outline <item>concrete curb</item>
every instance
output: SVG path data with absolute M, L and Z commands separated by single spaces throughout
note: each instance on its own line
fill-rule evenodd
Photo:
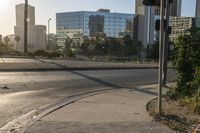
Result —
M 158 69 L 158 67 L 104 67 L 100 68 L 99 66 L 99 68 L 95 67 L 84 67 L 80 68 L 74 67 L 66 67 L 64 68 L 27 68 L 13 69 L 15 68 L 11 69 L 0 69 L 0 72 L 26 72 L 33 71 L 31 72 L 46 71 L 84 71 L 88 70 L 86 71 L 93 70 L 123 70 L 138 69 Z
M 47 110 L 38 115 L 37 117 L 24 126 L 24 128 L 23 128 L 18 132 L 20 133 L 24 133 L 31 127 L 39 120 L 49 114 L 63 107 L 64 106 L 71 104 L 81 99 L 82 99 L 96 95 L 104 93 L 111 91 L 113 90 L 110 89 L 106 89 L 108 90 L 104 90 L 96 91 L 92 93 L 79 95 L 75 97 L 73 97 L 70 99 L 66 101 L 66 99 L 65 99 L 59 103 L 57 105 L 53 106 Z
M 115 91 L 112 89 L 104 89 L 102 90 L 92 91 L 79 94 L 66 97 L 67 98 L 58 99 L 56 103 L 45 105 L 41 107 L 38 109 L 31 111 L 26 114 L 15 119 L 10 122 L 2 127 L 0 130 L 0 132 L 5 133 L 9 133 L 13 132 L 18 133 L 23 133 L 27 130 L 32 126 L 39 120 L 45 116 L 58 109 L 75 102 L 78 100 L 92 96 L 104 93 L 111 91 Z M 24 125 L 18 126 L 17 124 L 20 123 L 24 123 Z M 16 125 L 16 127 L 14 126 Z

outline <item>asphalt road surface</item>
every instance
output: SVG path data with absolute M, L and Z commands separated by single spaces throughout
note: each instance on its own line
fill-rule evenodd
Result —
M 1 127 L 12 120 L 20 116 L 40 107 L 53 102 L 56 100 L 69 96 L 86 92 L 90 91 L 99 90 L 110 88 L 120 89 L 121 88 L 132 88 L 138 85 L 152 84 L 157 83 L 158 71 L 157 69 L 137 69 L 135 70 L 110 70 L 88 71 L 65 71 L 43 72 L 12 72 L 0 73 L 0 126 Z M 168 80 L 174 80 L 175 76 L 174 70 L 168 70 Z

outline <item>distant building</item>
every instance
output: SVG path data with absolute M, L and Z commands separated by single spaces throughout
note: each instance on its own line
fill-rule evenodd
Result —
M 181 16 L 181 12 L 182 0 L 174 0 L 171 7 L 170 16 Z M 135 0 L 135 11 L 136 15 L 144 15 L 146 9 L 147 10 L 149 9 L 147 9 L 148 7 L 143 5 L 143 0 Z M 158 7 L 152 7 L 153 13 L 155 15 L 160 15 L 160 8 Z
M 69 38 L 73 39 L 75 38 L 70 38 L 74 36 L 77 40 L 78 37 L 82 40 L 84 36 L 90 37 L 94 36 L 103 35 L 105 34 L 108 37 L 114 37 L 118 38 L 120 35 L 120 33 L 125 32 L 127 27 L 127 20 L 133 21 L 133 19 L 135 16 L 134 14 L 116 13 L 111 13 L 109 9 L 100 9 L 95 12 L 93 11 L 81 11 L 73 12 L 57 13 L 56 16 L 56 28 L 57 36 L 62 38 L 63 41 L 63 36 L 72 36 Z M 61 41 L 57 40 L 60 42 L 63 42 Z
M 104 33 L 104 26 L 105 20 L 104 16 L 96 15 L 93 15 L 89 16 L 89 35 L 90 37 L 94 37 L 94 35 L 100 33 Z
M 42 25 L 35 25 L 35 8 L 29 5 L 28 8 L 28 52 L 33 52 L 39 50 L 44 50 L 47 48 L 46 41 L 46 26 Z M 20 5 L 16 5 L 16 25 L 14 28 L 14 30 L 15 36 L 19 36 L 20 38 L 20 40 L 15 48 L 17 49 L 15 50 L 22 51 L 23 53 L 24 47 L 24 10 L 25 4 L 18 4 Z
M 200 0 L 196 0 L 196 10 L 195 15 L 196 17 L 200 17 Z
M 20 5 L 16 5 L 16 26 L 24 26 L 24 10 L 25 4 L 18 4 Z M 28 5 L 28 25 L 35 25 L 35 8 L 32 6 Z
M 173 2 L 171 8 L 170 16 L 175 17 L 180 17 L 181 16 L 181 12 L 182 0 L 173 0 Z
M 137 22 L 133 22 L 137 24 L 137 28 L 135 25 L 134 28 L 134 33 L 138 35 L 137 38 L 138 41 L 142 42 L 142 43 L 145 49 L 146 48 L 154 42 L 155 38 L 155 33 L 156 35 L 155 28 L 155 23 L 156 19 L 159 19 L 160 13 L 160 9 L 159 7 L 145 6 L 143 4 L 143 0 L 135 0 L 135 12 L 137 16 L 136 19 Z M 174 0 L 172 6 L 170 14 L 170 16 L 180 16 L 181 14 L 181 4 L 182 0 Z
M 197 28 L 200 28 L 200 17 L 196 17 L 195 19 L 195 23 Z
M 39 50 L 45 50 L 46 48 L 46 26 L 40 25 L 29 25 L 28 28 L 28 52 L 33 52 Z M 24 50 L 24 39 L 23 41 L 24 35 L 24 26 L 15 26 L 14 31 L 15 29 L 15 36 L 19 36 L 21 38 L 18 44 L 17 49 L 17 50 L 22 51 Z
M 177 38 L 181 35 L 187 34 L 187 30 L 191 28 L 197 26 L 195 25 L 196 21 L 195 23 L 195 18 L 191 17 L 171 17 L 170 20 L 170 25 L 172 29 L 172 31 L 169 37 L 171 38 L 169 39 L 173 42 L 175 42 Z

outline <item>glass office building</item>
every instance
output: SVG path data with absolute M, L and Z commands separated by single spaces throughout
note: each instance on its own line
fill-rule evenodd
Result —
M 80 36 L 86 36 L 90 37 L 95 33 L 103 33 L 108 37 L 115 37 L 117 38 L 121 35 L 119 34 L 125 32 L 128 30 L 132 31 L 132 29 L 130 29 L 130 21 L 132 22 L 135 15 L 134 14 L 116 13 L 111 13 L 110 10 L 106 9 L 99 9 L 99 10 L 95 12 L 91 11 L 81 11 L 73 12 L 57 13 L 56 16 L 56 23 L 57 35 L 67 35 L 71 38 L 74 38 Z

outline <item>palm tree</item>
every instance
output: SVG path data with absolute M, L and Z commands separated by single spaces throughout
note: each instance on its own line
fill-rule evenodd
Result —
M 5 43 L 5 47 L 7 51 L 9 48 L 9 44 L 10 40 L 9 36 L 5 36 L 3 39 Z
M 14 38 L 17 43 L 16 49 L 18 50 L 18 42 L 22 39 L 18 36 L 17 36 Z
M 3 39 L 5 43 L 6 46 L 7 44 L 7 47 L 10 40 L 9 36 L 5 36 Z

